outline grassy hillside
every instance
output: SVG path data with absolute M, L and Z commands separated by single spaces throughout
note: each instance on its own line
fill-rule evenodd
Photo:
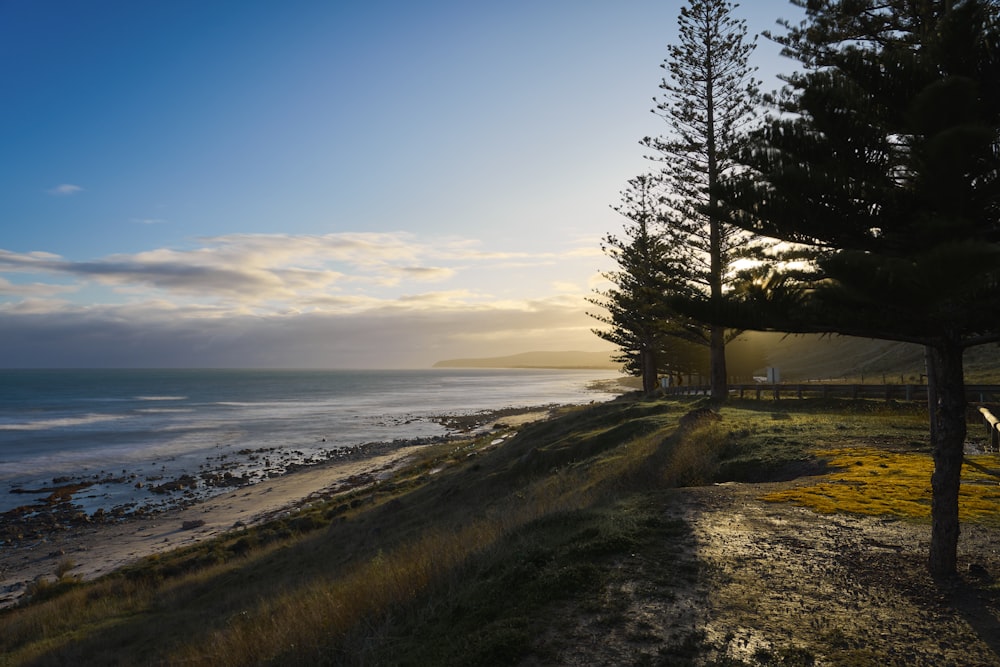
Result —
M 727 361 L 736 361 L 736 367 L 752 368 L 754 374 L 762 375 L 766 366 L 778 367 L 783 380 L 788 382 L 813 381 L 918 384 L 926 381 L 926 370 L 923 347 L 912 344 L 843 336 L 793 335 L 774 333 L 746 333 L 727 349 Z M 966 379 L 971 383 L 1000 383 L 1000 345 L 985 345 L 967 350 L 965 356 Z
M 584 615 L 611 633 L 626 623 L 621 590 L 659 600 L 674 600 L 709 572 L 693 550 L 691 515 L 670 510 L 678 501 L 677 489 L 728 481 L 782 480 L 824 470 L 825 462 L 815 449 L 876 442 L 909 450 L 926 448 L 926 420 L 921 410 L 870 403 L 732 403 L 716 415 L 689 399 L 650 400 L 627 397 L 609 403 L 563 410 L 550 420 L 423 449 L 415 462 L 392 479 L 298 511 L 281 520 L 157 558 L 86 585 L 64 574 L 57 582 L 37 585 L 31 603 L 0 613 L 0 665 L 174 664 L 195 665 L 451 665 L 574 664 L 566 656 L 581 649 L 559 638 Z M 723 640 L 660 617 L 627 632 L 639 634 L 619 664 L 695 665 L 812 664 L 807 658 L 832 649 L 777 636 L 751 660 L 719 662 Z M 885 664 L 880 653 L 850 664 Z

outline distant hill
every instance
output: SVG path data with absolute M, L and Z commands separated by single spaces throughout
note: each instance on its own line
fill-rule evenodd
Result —
M 560 369 L 618 369 L 621 365 L 611 361 L 611 352 L 592 352 L 570 351 L 555 352 L 547 351 L 537 351 L 499 357 L 458 359 L 437 361 L 433 368 L 537 368 Z
M 726 350 L 731 374 L 740 376 L 737 381 L 746 382 L 745 376 L 764 374 L 766 365 L 779 367 L 783 381 L 831 380 L 906 383 L 919 383 L 925 381 L 924 349 L 918 345 L 839 336 L 765 334 L 755 333 L 742 336 L 741 341 Z M 441 360 L 434 364 L 434 368 L 524 368 L 620 370 L 621 365 L 610 360 L 613 352 L 549 351 L 537 351 L 498 357 Z M 965 356 L 966 381 L 972 383 L 1000 383 L 1000 345 L 986 345 L 968 350 Z
M 778 367 L 784 381 L 831 380 L 902 383 L 920 383 L 925 381 L 926 369 L 923 346 L 906 343 L 840 336 L 765 334 L 751 334 L 752 346 L 758 350 L 759 358 L 766 359 L 766 365 Z M 967 350 L 964 359 L 966 381 L 970 383 L 994 383 L 1000 380 L 1000 347 L 992 343 Z
M 768 365 L 780 367 L 782 377 L 788 381 L 817 380 L 842 380 L 856 382 L 862 381 L 914 382 L 919 383 L 925 370 L 923 347 L 906 343 L 841 336 L 763 334 Z

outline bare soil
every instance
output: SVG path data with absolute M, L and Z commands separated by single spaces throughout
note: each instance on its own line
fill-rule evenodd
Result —
M 575 613 L 558 626 L 561 637 L 542 640 L 569 665 L 625 664 L 644 665 L 813 665 L 1000 666 L 1000 526 L 964 525 L 959 550 L 960 576 L 950 581 L 935 582 L 924 568 L 931 530 L 927 523 L 849 515 L 823 515 L 790 504 L 763 502 L 762 494 L 808 480 L 794 482 L 758 484 L 726 484 L 677 490 L 665 512 L 690 524 L 690 535 L 667 562 L 652 562 L 639 553 L 620 565 L 626 574 L 608 595 L 616 600 L 619 620 L 609 621 L 606 607 L 597 613 Z M 649 586 L 649 581 L 666 581 L 663 568 L 691 572 L 690 576 L 672 577 L 666 587 Z

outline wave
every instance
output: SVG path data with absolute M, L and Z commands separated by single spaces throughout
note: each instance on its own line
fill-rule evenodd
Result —
M 160 396 L 152 395 L 150 396 L 136 396 L 134 400 L 145 401 L 177 401 L 186 400 L 189 398 L 186 396 Z
M 88 414 L 79 416 L 44 419 L 27 422 L 0 423 L 0 431 L 36 431 L 77 426 L 124 419 L 125 415 L 99 414 Z

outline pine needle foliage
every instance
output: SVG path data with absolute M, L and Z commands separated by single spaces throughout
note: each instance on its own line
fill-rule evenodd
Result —
M 622 193 L 622 202 L 613 208 L 625 218 L 624 236 L 609 234 L 603 239 L 602 250 L 619 265 L 616 270 L 602 274 L 614 287 L 597 293 L 588 301 L 602 309 L 589 314 L 609 328 L 594 328 L 596 335 L 616 345 L 619 351 L 614 361 L 622 363 L 624 372 L 642 378 L 644 392 L 649 393 L 657 389 L 657 377 L 660 373 L 671 374 L 692 371 L 697 363 L 698 349 L 688 341 L 697 337 L 700 326 L 681 316 L 670 308 L 666 297 L 685 289 L 685 269 L 681 257 L 662 234 L 661 211 L 663 199 L 655 179 L 647 175 L 641 175 L 629 181 L 629 188 Z
M 669 241 L 683 257 L 689 284 L 717 303 L 739 278 L 736 260 L 757 254 L 760 250 L 750 233 L 726 223 L 720 213 L 715 192 L 720 178 L 737 166 L 736 157 L 745 144 L 746 130 L 761 116 L 761 97 L 750 59 L 756 45 L 756 37 L 749 39 L 745 22 L 733 14 L 737 5 L 725 0 L 692 0 L 679 11 L 679 42 L 670 46 L 662 67 L 670 74 L 659 84 L 664 96 L 654 99 L 656 112 L 670 127 L 666 136 L 644 138 L 641 143 L 655 152 L 650 157 L 662 165 L 658 175 L 664 186 L 664 213 Z M 727 395 L 726 342 L 739 332 L 728 332 L 720 325 L 702 326 L 700 342 L 711 349 L 710 372 L 713 399 L 722 401 Z
M 793 332 L 827 332 L 915 343 L 926 347 L 930 380 L 936 393 L 930 422 L 935 451 L 933 522 L 929 567 L 936 576 L 954 575 L 958 532 L 958 497 L 965 431 L 965 397 L 962 358 L 966 348 L 1000 339 L 1000 94 L 1000 10 L 994 0 L 791 0 L 806 11 L 802 25 L 784 24 L 788 33 L 775 38 L 803 69 L 789 76 L 776 117 L 756 133 L 741 157 L 745 169 L 732 173 L 719 192 L 732 212 L 729 220 L 744 229 L 797 245 L 802 263 L 780 266 L 721 318 L 744 327 Z

